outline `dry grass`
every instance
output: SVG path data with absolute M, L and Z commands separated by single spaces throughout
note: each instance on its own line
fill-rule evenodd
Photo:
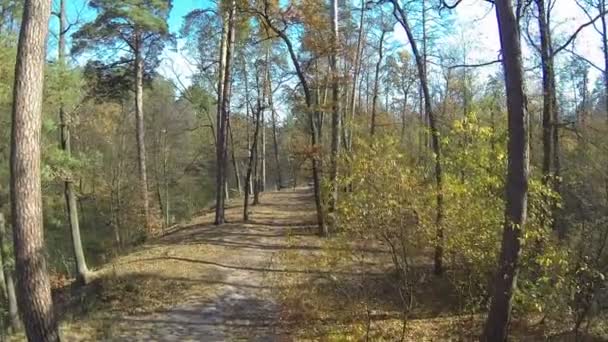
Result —
M 142 315 L 166 310 L 177 305 L 191 301 L 200 302 L 215 296 L 219 289 L 223 275 L 212 263 L 220 260 L 224 262 L 232 257 L 225 246 L 189 242 L 189 237 L 218 229 L 212 225 L 213 214 L 209 211 L 206 215 L 199 217 L 190 225 L 174 227 L 165 235 L 137 248 L 128 254 L 116 258 L 96 272 L 95 280 L 85 287 L 74 290 L 69 286 L 56 290 L 55 298 L 62 316 L 62 333 L 67 341 L 86 341 L 106 339 L 119 333 L 117 330 L 130 328 L 120 324 L 120 317 L 128 315 Z M 241 211 L 238 206 L 234 206 L 226 212 L 229 220 L 237 221 Z M 208 263 L 184 263 L 183 259 L 194 258 L 208 261 Z M 17 340 L 23 336 L 16 336 Z

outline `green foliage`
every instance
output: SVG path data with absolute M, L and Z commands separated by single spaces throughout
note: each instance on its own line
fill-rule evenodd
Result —
M 159 59 L 166 42 L 172 42 L 173 38 L 169 31 L 167 21 L 172 5 L 172 0 L 129 0 L 125 1 L 107 0 L 95 0 L 89 2 L 89 6 L 98 13 L 97 17 L 92 21 L 84 25 L 72 36 L 73 42 L 72 53 L 77 54 L 93 50 L 107 58 L 106 62 L 115 61 L 119 64 L 129 63 L 131 58 L 125 56 L 120 51 L 126 49 L 133 54 L 140 52 L 145 56 L 146 68 L 150 73 L 158 64 Z
M 495 272 L 504 222 L 504 171 L 506 167 L 505 135 L 502 128 L 490 127 L 473 112 L 466 117 L 452 122 L 450 131 L 442 136 L 444 151 L 444 248 L 447 276 L 459 295 L 461 305 L 476 312 L 488 303 L 490 292 L 489 284 Z M 342 169 L 348 169 L 340 179 L 341 188 L 349 190 L 340 195 L 339 221 L 344 233 L 368 240 L 382 242 L 392 251 L 394 264 L 398 271 L 406 276 L 412 259 L 429 257 L 436 242 L 435 199 L 436 189 L 426 168 L 407 156 L 398 140 L 388 135 L 370 141 L 360 140 L 355 143 L 354 152 L 343 161 Z M 558 312 L 567 310 L 567 274 L 571 271 L 569 265 L 569 251 L 561 246 L 550 229 L 552 218 L 546 216 L 548 199 L 559 200 L 557 196 L 537 179 L 532 179 L 530 184 L 529 207 L 529 220 L 522 232 L 523 249 L 520 282 L 516 303 L 516 309 L 525 312 Z

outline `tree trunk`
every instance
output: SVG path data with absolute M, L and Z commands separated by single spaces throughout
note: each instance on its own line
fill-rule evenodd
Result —
M 68 177 L 64 184 L 64 191 L 71 235 L 73 250 L 76 266 L 76 277 L 77 281 L 83 284 L 87 284 L 90 280 L 90 276 L 85 257 L 80 233 L 78 209 L 74 186 L 73 179 Z M 66 28 L 67 18 L 65 0 L 60 0 L 59 25 L 59 34 L 58 59 L 62 69 L 67 67 L 65 59 L 66 39 L 67 32 Z M 61 147 L 68 157 L 71 156 L 71 146 L 70 121 L 64 107 L 63 99 L 60 99 L 60 106 L 59 110 L 61 133 Z
M 352 90 L 350 94 L 349 105 L 349 115 L 347 123 L 350 127 L 350 133 L 346 135 L 345 140 L 345 147 L 349 152 L 352 147 L 353 131 L 352 127 L 355 113 L 356 109 L 355 103 L 357 92 L 357 88 L 358 78 L 360 73 L 361 67 L 362 42 L 363 40 L 365 4 L 366 0 L 362 0 L 360 5 L 361 7 L 361 12 L 360 16 L 356 50 L 354 64 L 353 79 Z
M 333 0 L 331 13 L 332 19 L 333 38 L 332 45 L 332 52 L 330 58 L 330 62 L 332 82 L 332 108 L 331 143 L 330 166 L 330 184 L 331 182 L 329 205 L 329 212 L 331 216 L 331 226 L 334 231 L 338 225 L 335 211 L 338 201 L 339 192 L 338 185 L 338 166 L 340 150 L 341 116 L 340 79 L 338 64 L 339 42 L 339 17 L 338 0 Z
M 255 192 L 255 203 L 257 204 L 259 200 L 259 192 L 264 192 L 266 189 L 266 124 L 266 109 L 270 106 L 265 106 L 261 113 L 261 153 L 259 154 L 260 160 L 260 171 L 259 186 L 258 191 Z M 270 45 L 267 46 L 266 53 L 265 61 L 264 86 L 264 101 L 269 103 L 272 90 L 270 87 L 271 86 L 270 79 Z
M 0 255 L 3 263 L 1 264 L 6 292 L 6 296 L 8 304 L 8 310 L 10 326 L 13 331 L 19 330 L 21 326 L 18 313 L 17 300 L 15 291 L 15 287 L 13 275 L 13 267 L 7 263 L 10 259 L 6 230 L 4 214 L 0 212 Z
M 260 115 L 261 107 L 258 107 L 255 112 L 255 126 L 253 138 L 253 142 L 249 153 L 249 157 L 248 166 L 246 174 L 246 183 L 250 182 L 252 177 L 254 162 L 257 157 L 256 155 L 258 138 L 260 125 Z M 246 223 L 249 219 L 249 205 L 250 187 L 246 186 L 245 189 L 244 200 L 244 204 L 243 219 Z M 260 103 L 258 100 L 258 106 Z
M 239 195 L 242 194 L 241 176 L 240 173 L 239 165 L 236 158 L 235 147 L 233 133 L 232 128 L 230 124 L 230 121 L 228 121 L 228 129 L 230 138 L 231 146 L 230 151 L 231 149 L 231 156 L 233 167 L 233 168 L 235 175 L 235 182 Z
M 371 124 L 370 135 L 374 137 L 376 125 L 377 106 L 379 89 L 379 77 L 381 65 L 383 57 L 383 51 L 384 39 L 386 32 L 383 28 L 381 33 L 379 46 L 378 51 L 378 59 L 375 68 L 373 91 L 371 120 Z
M 437 276 L 443 274 L 443 247 L 444 243 L 443 222 L 443 180 L 441 147 L 439 137 L 439 131 L 437 125 L 436 119 L 431 107 L 432 99 L 431 97 L 426 74 L 426 54 L 421 55 L 407 18 L 406 14 L 400 6 L 398 0 L 391 0 L 394 10 L 394 16 L 404 29 L 408 37 L 415 60 L 422 90 L 424 102 L 424 114 L 428 118 L 431 134 L 431 141 L 434 154 L 435 168 L 435 178 L 437 190 L 436 201 L 436 236 L 434 262 L 434 271 Z M 423 45 L 424 51 L 426 49 L 426 45 Z
M 144 216 L 146 231 L 149 235 L 151 227 L 149 208 L 148 187 L 146 164 L 145 130 L 144 124 L 143 99 L 143 84 L 144 62 L 142 54 L 142 48 L 141 34 L 137 34 L 136 37 L 135 48 L 135 81 L 136 79 L 135 104 L 137 145 L 138 157 L 138 161 L 140 184 L 140 190 Z
M 268 95 L 269 97 L 268 99 L 271 112 L 271 118 L 273 141 L 273 145 L 274 157 L 276 166 L 277 178 L 277 182 L 276 186 L 277 190 L 281 190 L 283 186 L 282 174 L 279 155 L 279 150 L 277 128 L 277 114 L 275 110 L 273 98 L 272 82 L 269 76 L 269 87 L 270 91 Z
M 230 104 L 231 63 L 235 37 L 235 14 L 236 4 L 234 0 L 228 13 L 228 20 L 227 41 L 222 41 L 225 46 L 224 67 L 220 80 L 223 84 L 221 88 L 221 99 L 219 120 L 217 124 L 218 129 L 217 140 L 217 164 L 216 187 L 216 205 L 215 224 L 218 225 L 225 223 L 225 204 L 226 196 L 225 191 L 227 163 L 227 126 L 229 118 Z
M 11 169 L 11 192 L 14 245 L 19 308 L 22 315 L 28 341 L 60 341 L 59 333 L 51 296 L 51 290 L 44 247 L 41 181 L 41 131 L 44 70 L 49 19 L 51 11 L 51 4 L 50 0 L 42 1 L 25 0 L 16 61 L 13 103 L 10 165 Z
M 403 108 L 402 117 L 401 128 L 400 141 L 402 146 L 406 146 L 405 145 L 406 120 L 408 103 L 408 98 L 411 86 L 411 82 L 406 85 L 402 85 L 402 89 L 404 97 Z
M 500 36 L 506 87 L 508 116 L 508 165 L 506 185 L 506 199 L 505 218 L 499 263 L 499 268 L 495 278 L 489 314 L 485 326 L 482 341 L 505 341 L 507 337 L 512 304 L 512 299 L 516 286 L 519 267 L 519 257 L 521 250 L 520 234 L 525 227 L 527 212 L 528 175 L 529 171 L 528 117 L 524 81 L 521 46 L 518 24 L 510 0 L 497 0 L 495 4 Z

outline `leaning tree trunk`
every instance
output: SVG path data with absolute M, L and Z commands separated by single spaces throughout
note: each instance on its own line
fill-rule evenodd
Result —
M 408 37 L 416 63 L 419 78 L 424 101 L 424 113 L 428 120 L 430 128 L 432 148 L 433 148 L 435 165 L 435 178 L 437 190 L 436 197 L 436 234 L 434 264 L 434 273 L 440 276 L 443 272 L 443 252 L 444 242 L 443 219 L 444 214 L 443 203 L 443 178 L 441 149 L 439 137 L 439 132 L 435 116 L 431 106 L 432 100 L 428 84 L 428 80 L 426 74 L 426 45 L 423 45 L 423 55 L 420 53 L 405 11 L 401 7 L 398 0 L 391 0 L 394 10 L 394 16 L 404 29 Z M 425 43 L 423 38 L 423 44 Z
M 51 288 L 47 270 L 43 229 L 41 181 L 41 138 L 42 106 L 46 43 L 51 6 L 51 0 L 25 0 L 16 61 L 13 100 L 10 167 L 11 173 L 11 195 L 14 249 L 18 288 L 17 297 L 28 341 L 59 341 L 59 332 L 51 295 Z
M 528 117 L 524 81 L 521 46 L 518 23 L 515 17 L 510 0 L 497 0 L 495 3 L 501 42 L 506 88 L 508 116 L 508 166 L 506 184 L 506 199 L 505 218 L 498 271 L 495 277 L 490 309 L 485 326 L 482 341 L 503 341 L 507 339 L 512 303 L 512 299 L 516 286 L 519 267 L 519 256 L 521 252 L 521 233 L 525 227 L 527 212 L 527 201 L 529 164 Z
M 8 304 L 9 321 L 11 329 L 14 331 L 18 330 L 21 326 L 18 313 L 17 300 L 15 291 L 15 287 L 13 275 L 13 268 L 7 263 L 10 258 L 6 230 L 4 213 L 0 213 L 0 255 L 3 263 L 1 264 L 6 292 L 6 296 Z
M 231 149 L 231 158 L 233 166 L 234 174 L 235 178 L 235 182 L 239 195 L 242 194 L 241 176 L 240 171 L 239 165 L 236 156 L 235 146 L 232 128 L 229 119 L 228 124 L 228 128 L 231 146 L 230 151 Z
M 135 103 L 136 127 L 139 175 L 140 181 L 140 194 L 142 202 L 144 221 L 147 233 L 150 233 L 151 226 L 149 209 L 148 186 L 146 164 L 145 128 L 144 125 L 143 98 L 143 84 L 144 62 L 142 54 L 142 49 L 141 34 L 137 34 L 136 42 L 135 61 L 135 90 Z
M 64 191 L 73 249 L 76 265 L 76 275 L 77 281 L 83 284 L 87 284 L 90 280 L 90 276 L 83 249 L 80 231 L 78 209 L 73 179 L 69 177 L 65 180 L 64 187 Z M 67 28 L 66 30 L 67 17 L 66 13 L 65 0 L 60 0 L 59 25 L 59 34 L 58 59 L 62 68 L 66 68 L 65 55 Z M 59 110 L 61 133 L 61 147 L 68 157 L 71 156 L 71 145 L 70 122 L 68 115 L 65 110 L 65 106 L 63 102 L 63 97 L 60 100 Z
M 258 108 L 254 111 L 251 112 L 255 112 L 255 127 L 253 137 L 253 142 L 250 149 L 249 153 L 249 157 L 248 166 L 246 174 L 246 184 L 250 183 L 252 176 L 255 159 L 257 159 L 257 146 L 258 138 L 260 127 L 260 111 L 261 113 L 260 101 L 258 101 Z M 243 219 L 246 223 L 249 219 L 249 199 L 251 187 L 246 186 L 244 196 Z

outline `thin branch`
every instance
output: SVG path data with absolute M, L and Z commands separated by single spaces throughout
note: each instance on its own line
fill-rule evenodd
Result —
M 565 51 L 569 52 L 576 57 L 579 58 L 584 61 L 597 70 L 603 73 L 606 71 L 602 68 L 596 65 L 596 64 L 585 57 L 579 54 L 573 50 L 568 48 L 566 48 Z
M 460 64 L 456 65 L 448 66 L 448 69 L 465 68 L 473 68 L 489 66 L 494 64 L 501 63 L 503 59 L 498 59 L 496 60 L 473 64 Z
M 556 55 L 563 50 L 576 39 L 577 35 L 585 28 L 588 26 L 592 25 L 599 19 L 605 15 L 606 15 L 606 12 L 602 12 L 588 22 L 582 25 L 571 35 L 567 41 L 558 48 L 554 50 L 553 55 L 554 56 Z

